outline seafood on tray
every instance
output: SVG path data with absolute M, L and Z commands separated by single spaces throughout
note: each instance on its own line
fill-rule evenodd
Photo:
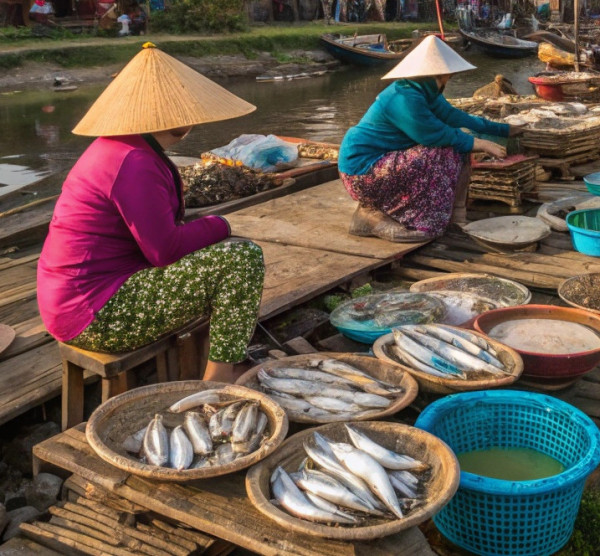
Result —
M 268 436 L 268 418 L 260 409 L 260 404 L 253 400 L 234 400 L 220 401 L 218 390 L 206 390 L 186 397 L 172 405 L 169 409 L 170 413 L 180 414 L 185 411 L 182 422 L 172 428 L 165 425 L 165 416 L 159 413 L 154 416 L 146 426 L 124 440 L 123 447 L 127 452 L 137 455 L 143 463 L 155 466 L 165 466 L 180 470 L 224 465 L 257 450 Z
M 439 324 L 428 324 L 424 325 L 406 325 L 393 329 L 394 342 L 388 348 L 389 354 L 400 362 L 414 369 L 434 376 L 455 379 L 468 379 L 475 376 L 479 378 L 486 375 L 503 375 L 510 374 L 511 370 L 507 367 L 491 344 L 481 337 L 466 330 L 458 329 Z
M 429 470 L 426 464 L 407 455 L 399 454 L 386 448 L 349 425 L 345 425 L 351 443 L 335 442 L 316 432 L 303 444 L 307 456 L 296 471 L 289 472 L 279 465 L 273 472 L 270 479 L 273 502 L 295 517 L 311 521 L 352 526 L 360 525 L 368 518 L 401 519 L 413 509 L 422 503 L 424 486 Z
M 387 408 L 404 389 L 377 379 L 349 364 L 333 358 L 321 358 L 316 357 L 307 362 L 305 367 L 262 367 L 256 375 L 261 389 L 282 407 L 291 418 L 300 416 L 333 421 L 354 419 Z

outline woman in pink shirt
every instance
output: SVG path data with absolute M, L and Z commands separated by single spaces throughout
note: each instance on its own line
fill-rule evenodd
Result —
M 250 113 L 255 108 L 175 59 L 146 43 L 143 50 L 123 69 L 76 126 L 74 133 L 99 137 L 85 151 L 67 177 L 58 200 L 38 265 L 38 302 L 42 318 L 49 332 L 59 340 L 89 350 L 111 352 L 127 351 L 141 347 L 203 315 L 210 315 L 210 351 L 204 379 L 231 382 L 234 364 L 245 359 L 247 345 L 255 326 L 265 274 L 261 248 L 249 241 L 231 238 L 228 222 L 220 216 L 206 216 L 184 224 L 182 186 L 178 170 L 163 151 L 182 140 L 195 124 L 232 118 Z

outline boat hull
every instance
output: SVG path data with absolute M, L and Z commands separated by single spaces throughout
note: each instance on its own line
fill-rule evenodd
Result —
M 364 43 L 362 47 L 353 46 L 344 42 L 340 42 L 341 38 L 329 34 L 321 36 L 321 43 L 330 54 L 341 61 L 346 63 L 363 66 L 377 66 L 389 63 L 397 63 L 405 57 L 407 50 L 399 52 L 392 52 L 381 49 L 368 49 Z M 361 37 L 356 37 L 358 45 Z
M 514 38 L 515 44 L 503 44 L 488 37 L 479 36 L 475 33 L 465 31 L 461 29 L 460 32 L 463 37 L 486 54 L 492 57 L 505 58 L 521 58 L 536 54 L 538 47 L 537 43 L 530 41 L 524 41 Z M 504 40 L 513 37 L 505 37 L 497 35 Z

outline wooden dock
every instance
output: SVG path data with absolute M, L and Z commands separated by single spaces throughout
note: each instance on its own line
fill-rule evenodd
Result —
M 418 280 L 449 272 L 485 272 L 520 281 L 535 292 L 534 300 L 544 303 L 561 304 L 555 290 L 562 280 L 580 273 L 600 271 L 600 260 L 572 251 L 569 235 L 556 232 L 544 239 L 536 253 L 488 254 L 464 234 L 450 233 L 430 244 L 394 244 L 375 238 L 361 238 L 348 235 L 347 227 L 356 205 L 347 194 L 338 179 L 237 210 L 228 214 L 234 234 L 252 239 L 263 248 L 267 269 L 259 319 L 263 321 L 311 299 L 357 276 L 391 263 L 396 274 L 410 280 Z M 18 336 L 7 351 L 0 355 L 0 425 L 61 393 L 61 366 L 56 343 L 45 331 L 37 310 L 35 271 L 42 244 L 38 241 L 35 245 L 17 249 L 5 249 L 0 258 L 0 321 L 15 327 Z M 594 402 L 600 399 L 600 382 L 593 373 L 584 378 L 571 394 L 575 405 L 579 405 L 595 418 L 600 418 L 599 410 L 594 409 Z
M 392 244 L 376 238 L 353 238 L 347 234 L 346 229 L 356 205 L 345 192 L 338 179 L 304 191 L 300 191 L 228 214 L 235 234 L 255 240 L 263 249 L 267 269 L 259 319 L 265 320 L 283 312 L 359 275 L 397 259 L 423 244 Z M 0 355 L 0 425 L 33 407 L 60 394 L 61 384 L 61 363 L 56 343 L 45 330 L 40 319 L 36 301 L 36 267 L 42 245 L 38 242 L 23 249 L 7 249 L 0 258 L 0 322 L 14 326 L 18 335 L 9 349 Z M 278 218 L 279 234 L 272 233 L 276 211 L 281 213 Z M 311 210 L 302 207 L 309 206 L 312 201 Z M 287 213 L 288 223 L 283 219 Z

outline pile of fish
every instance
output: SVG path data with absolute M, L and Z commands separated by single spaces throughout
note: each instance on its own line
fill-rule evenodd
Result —
M 336 326 L 348 326 L 347 320 L 359 322 L 372 321 L 375 326 L 386 328 L 411 323 L 420 323 L 436 321 L 443 317 L 446 310 L 444 304 L 437 298 L 428 294 L 421 293 L 401 292 L 402 293 L 376 294 L 366 296 L 349 301 L 335 310 L 332 314 L 332 323 Z
M 266 393 L 284 409 L 290 418 L 306 417 L 325 422 L 356 419 L 372 413 L 381 411 L 389 406 L 397 396 L 405 391 L 402 387 L 390 384 L 377 379 L 351 365 L 333 358 L 316 358 L 307 360 L 304 367 L 263 367 L 258 371 L 257 376 L 261 390 Z
M 434 376 L 456 379 L 482 378 L 482 374 L 495 376 L 509 374 L 511 371 L 500 358 L 495 349 L 483 338 L 466 330 L 453 328 L 440 324 L 429 324 L 425 325 L 408 325 L 399 327 L 393 330 L 394 343 L 388 346 L 388 350 L 392 356 L 407 366 Z
M 191 395 L 178 401 L 169 408 L 170 413 L 185 413 L 182 424 L 169 428 L 165 426 L 163 414 L 156 414 L 147 426 L 125 439 L 123 446 L 126 451 L 137 455 L 142 463 L 162 467 L 169 467 L 179 470 L 218 466 L 224 465 L 257 450 L 268 435 L 267 427 L 268 418 L 259 408 L 259 402 L 246 400 L 221 400 L 217 390 L 205 390 Z
M 351 443 L 333 442 L 317 432 L 312 433 L 312 442 L 304 441 L 304 448 L 308 457 L 303 460 L 298 471 L 289 473 L 280 466 L 275 469 L 270 478 L 271 488 L 275 503 L 294 516 L 307 520 L 330 524 L 359 525 L 369 518 L 377 517 L 385 519 L 403 518 L 405 514 L 422 503 L 422 492 L 426 477 L 422 474 L 429 468 L 426 464 L 411 457 L 391 451 L 370 439 L 367 435 L 345 424 Z

